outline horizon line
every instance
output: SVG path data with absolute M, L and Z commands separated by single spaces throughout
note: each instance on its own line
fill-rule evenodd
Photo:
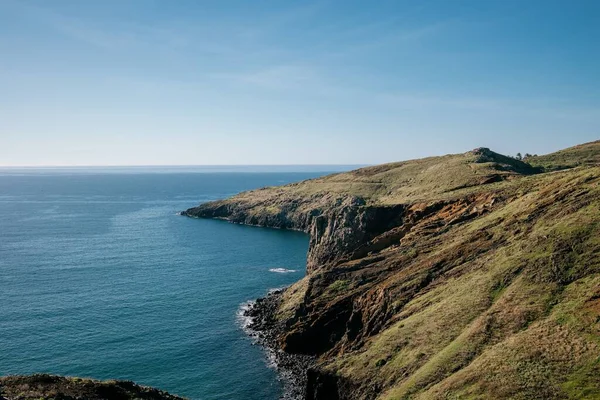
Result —
M 0 168 L 137 168 L 160 167 L 290 167 L 307 166 L 311 167 L 326 166 L 359 166 L 374 165 L 369 163 L 342 163 L 338 164 L 330 163 L 316 164 L 151 164 L 129 165 L 125 164 L 97 165 L 4 165 L 0 164 Z

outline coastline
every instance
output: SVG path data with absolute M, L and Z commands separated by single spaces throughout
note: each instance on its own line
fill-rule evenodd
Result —
M 279 380 L 283 383 L 283 389 L 280 399 L 285 400 L 300 400 L 305 398 L 307 383 L 307 373 L 310 367 L 314 365 L 315 358 L 311 356 L 286 353 L 280 348 L 277 338 L 281 335 L 285 328 L 281 322 L 276 319 L 275 314 L 278 307 L 281 302 L 284 288 L 269 290 L 267 295 L 247 304 L 241 308 L 241 317 L 248 319 L 243 325 L 244 331 L 251 337 L 256 340 L 256 344 L 262 346 L 268 358 L 277 372 Z

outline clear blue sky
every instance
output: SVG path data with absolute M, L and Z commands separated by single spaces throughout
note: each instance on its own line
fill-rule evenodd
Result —
M 564 0 L 314 1 L 154 1 L 150 0 L 48 1 L 0 0 L 0 165 L 319 164 L 376 163 L 465 151 L 482 145 L 504 153 L 542 153 L 600 138 L 600 0 Z

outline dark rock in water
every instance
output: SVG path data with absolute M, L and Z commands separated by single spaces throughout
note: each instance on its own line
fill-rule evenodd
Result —
M 266 297 L 257 299 L 244 313 L 245 317 L 250 317 L 252 321 L 247 328 L 250 335 L 257 338 L 257 342 L 264 347 L 269 357 L 277 369 L 284 386 L 283 390 L 282 399 L 287 400 L 300 400 L 306 397 L 307 372 L 314 363 L 314 357 L 298 354 L 292 354 L 282 351 L 278 339 L 284 332 L 285 327 L 274 317 L 282 300 L 283 289 L 270 292 Z
M 83 378 L 57 376 L 44 374 L 37 374 L 29 376 L 8 376 L 0 378 L 0 400 L 36 400 L 45 399 L 68 400 L 82 399 L 91 400 L 131 400 L 135 399 L 146 400 L 184 400 L 182 398 L 157 389 L 138 385 L 130 381 L 121 381 L 117 380 L 101 381 Z

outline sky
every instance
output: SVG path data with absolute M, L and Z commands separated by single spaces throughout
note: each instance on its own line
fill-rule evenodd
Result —
M 0 166 L 328 164 L 372 164 L 466 151 L 483 146 L 505 154 L 544 153 L 600 138 L 600 0 L 489 0 L 361 1 L 136 0 L 70 1 L 0 0 Z

